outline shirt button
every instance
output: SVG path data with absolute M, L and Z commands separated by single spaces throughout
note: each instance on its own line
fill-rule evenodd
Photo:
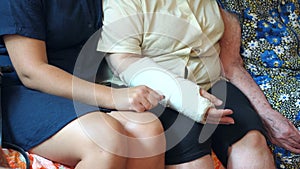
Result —
M 198 47 L 194 47 L 191 49 L 190 56 L 196 57 L 194 56 L 199 56 L 201 52 L 201 49 Z
M 91 28 L 92 28 L 92 24 L 88 24 L 88 27 Z

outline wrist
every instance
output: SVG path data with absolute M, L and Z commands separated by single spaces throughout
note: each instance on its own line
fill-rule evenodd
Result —
M 265 108 L 260 110 L 262 111 L 257 111 L 259 115 L 262 119 L 262 120 L 266 121 L 270 120 L 270 116 L 271 117 L 274 115 L 278 115 L 278 112 L 271 108 L 272 107 L 269 107 Z
M 98 106 L 101 107 L 105 108 L 114 109 L 116 108 L 115 101 L 115 97 L 118 97 L 116 96 L 115 96 L 117 92 L 115 88 L 110 87 L 102 85 L 99 85 L 97 89 L 96 87 L 95 94 L 95 95 L 97 102 Z

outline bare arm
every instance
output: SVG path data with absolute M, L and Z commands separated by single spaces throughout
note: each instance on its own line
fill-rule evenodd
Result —
M 299 132 L 295 127 L 289 120 L 284 117 L 278 112 L 273 109 L 267 100 L 264 94 L 248 72 L 244 69 L 243 61 L 240 55 L 241 33 L 240 25 L 238 20 L 232 15 L 226 12 L 222 11 L 222 14 L 225 26 L 225 31 L 223 36 L 220 41 L 221 49 L 220 57 L 224 68 L 224 75 L 227 79 L 241 90 L 248 98 L 262 119 L 268 132 L 270 139 L 273 143 L 285 148 L 291 151 L 298 153 L 300 152 L 300 136 Z
M 234 123 L 233 119 L 227 116 L 233 113 L 228 109 L 217 109 L 213 107 L 213 104 L 218 105 L 222 104 L 222 102 L 214 96 L 208 93 L 204 90 L 199 90 L 199 86 L 193 82 L 182 78 L 176 75 L 171 72 L 169 72 L 149 58 L 142 58 L 140 55 L 125 53 L 121 54 L 111 54 L 107 59 L 109 64 L 112 68 L 120 77 L 124 82 L 131 86 L 139 85 L 143 84 L 153 89 L 161 92 L 165 97 L 165 102 L 172 108 L 192 119 L 197 122 L 201 122 L 226 124 L 230 124 Z
M 116 89 L 101 85 L 98 85 L 78 78 L 57 67 L 48 64 L 45 43 L 46 42 L 17 35 L 5 35 L 4 41 L 9 53 L 12 62 L 21 81 L 26 87 L 47 93 L 75 100 L 92 105 L 122 110 L 130 110 L 143 111 L 152 107 L 149 105 L 143 106 L 139 101 L 141 97 L 149 97 L 149 95 L 158 99 L 159 100 L 163 98 L 152 90 L 144 86 L 127 89 Z
M 117 74 L 119 74 L 126 70 L 129 66 L 140 59 L 141 59 L 142 56 L 137 54 L 125 53 L 112 53 L 107 57 L 106 58 L 108 63 L 111 69 Z

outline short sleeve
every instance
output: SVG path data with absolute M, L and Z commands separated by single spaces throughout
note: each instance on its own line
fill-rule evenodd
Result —
M 43 4 L 42 0 L 18 0 L 14 1 L 10 0 L 0 0 L 0 17 L 1 15 L 0 24 L 0 34 L 1 40 L 0 44 L 3 44 L 2 36 L 8 34 L 16 34 L 32 38 L 40 39 L 41 40 L 45 40 L 46 36 L 45 16 L 44 11 Z
M 139 0 L 123 0 L 119 1 L 103 0 L 103 11 L 104 15 L 103 24 L 100 40 L 99 39 L 97 50 L 99 51 L 111 53 L 130 53 L 141 54 L 141 46 L 143 34 L 143 14 L 140 2 Z

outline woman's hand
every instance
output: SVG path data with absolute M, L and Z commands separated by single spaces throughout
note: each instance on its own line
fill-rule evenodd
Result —
M 128 88 L 122 88 L 112 89 L 113 99 L 113 101 L 117 110 L 133 110 L 137 112 L 143 112 L 153 108 L 154 107 L 158 105 L 159 101 L 160 101 L 165 97 L 150 88 L 146 86 L 142 85 L 143 86 L 139 86 Z

